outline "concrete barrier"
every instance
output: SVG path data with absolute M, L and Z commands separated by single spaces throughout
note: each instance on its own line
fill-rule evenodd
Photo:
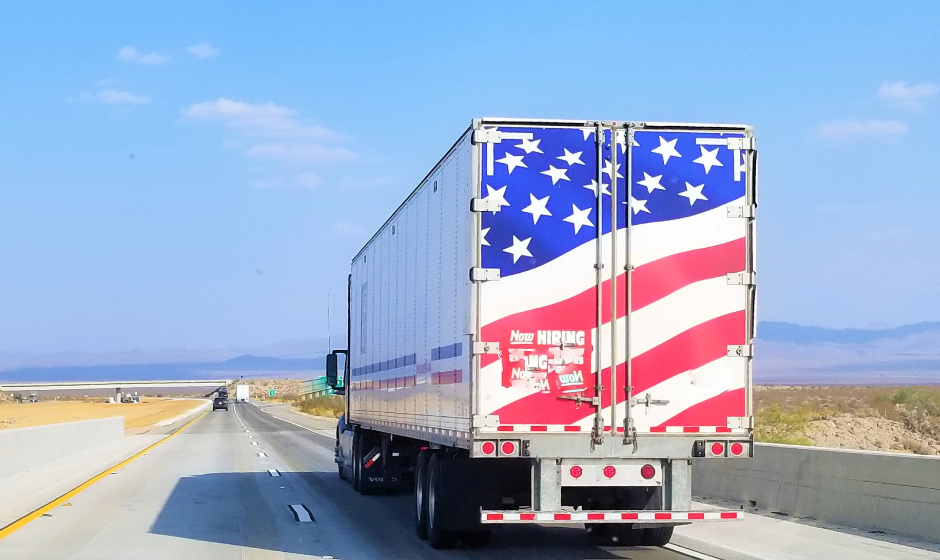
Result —
M 0 430 L 0 477 L 7 476 L 21 471 L 65 458 L 80 452 L 124 437 L 124 418 L 120 416 L 108 418 L 25 428 Z
M 770 511 L 869 530 L 884 530 L 940 542 L 940 457 L 917 456 L 892 453 L 844 450 L 770 444 L 756 444 L 753 459 L 699 459 L 694 463 L 692 489 L 695 496 L 728 500 Z

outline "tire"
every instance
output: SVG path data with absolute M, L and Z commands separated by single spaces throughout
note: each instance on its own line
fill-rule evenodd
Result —
M 476 531 L 465 533 L 464 537 L 464 541 L 467 547 L 472 548 L 482 548 L 486 546 L 490 539 L 491 532 L 487 530 Z
M 363 467 L 365 460 L 365 454 L 369 452 L 372 438 L 366 431 L 356 431 L 356 438 L 354 441 L 358 442 L 354 447 L 353 463 L 354 467 L 353 484 L 355 489 L 362 495 L 369 495 L 373 494 L 375 490 L 369 486 Z
M 440 453 L 434 453 L 430 459 L 428 469 L 428 501 L 427 534 L 430 546 L 435 549 L 450 548 L 454 543 L 456 534 L 444 530 L 443 526 L 444 510 L 446 506 L 443 499 L 442 470 L 441 464 L 443 459 Z
M 353 489 L 358 492 L 360 489 L 360 470 L 359 449 L 361 446 L 361 432 L 357 429 L 353 436 L 352 455 L 351 460 L 352 482 Z
M 415 503 L 415 508 L 414 517 L 416 534 L 420 540 L 427 540 L 428 536 L 428 472 L 429 462 L 432 455 L 431 450 L 421 450 L 416 458 L 414 475 L 415 483 L 414 493 Z
M 609 546 L 637 546 L 641 545 L 644 529 L 634 529 L 630 524 L 586 524 L 586 528 L 590 533 L 592 539 L 600 545 Z
M 641 540 L 642 545 L 647 546 L 657 546 L 662 547 L 669 543 L 673 534 L 674 526 L 665 527 L 647 528 L 643 530 L 643 534 Z

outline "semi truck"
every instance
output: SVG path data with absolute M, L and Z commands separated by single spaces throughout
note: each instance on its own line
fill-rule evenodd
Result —
M 236 394 L 235 403 L 249 403 L 249 386 L 242 384 L 240 385 L 236 385 Z
M 595 538 L 623 545 L 666 545 L 678 524 L 741 519 L 742 511 L 692 507 L 691 488 L 693 458 L 751 458 L 753 451 L 752 360 L 755 331 L 755 231 L 757 152 L 752 128 L 744 125 L 485 118 L 475 120 L 352 260 L 348 283 L 348 348 L 327 355 L 327 381 L 338 393 L 345 393 L 345 414 L 338 424 L 335 458 L 339 474 L 364 494 L 413 484 L 415 530 L 435 548 L 484 544 L 491 529 L 502 524 L 584 524 Z

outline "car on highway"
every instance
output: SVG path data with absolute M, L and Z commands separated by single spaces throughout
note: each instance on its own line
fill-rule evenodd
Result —
M 228 410 L 228 397 L 218 396 L 213 399 L 213 411 L 220 409 Z

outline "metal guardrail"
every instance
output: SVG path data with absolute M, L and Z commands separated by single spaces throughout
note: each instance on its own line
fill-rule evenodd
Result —
M 0 384 L 0 392 L 24 391 L 59 390 L 92 389 L 152 388 L 197 387 L 209 387 L 226 386 L 232 382 L 228 379 L 211 379 L 209 380 L 171 380 L 137 381 L 93 382 L 70 382 L 26 383 L 10 383 Z
M 301 393 L 302 398 L 317 396 L 323 396 L 332 394 L 332 390 L 327 384 L 325 375 L 323 376 L 307 380 L 302 382 Z

